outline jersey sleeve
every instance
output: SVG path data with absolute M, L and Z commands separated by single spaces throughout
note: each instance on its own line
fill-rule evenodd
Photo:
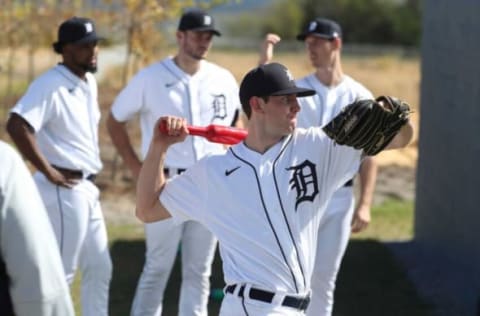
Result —
M 111 112 L 115 119 L 120 122 L 124 122 L 128 121 L 133 118 L 135 114 L 141 111 L 143 105 L 143 101 L 144 97 L 143 94 L 145 83 L 145 68 L 135 75 L 124 88 L 115 99 L 113 105 L 112 103 Z
M 5 143 L 0 142 L 0 155 L 2 159 L 0 174 L 0 241 L 1 253 L 9 277 L 11 281 L 10 292 L 14 309 L 17 315 L 38 315 L 41 310 L 43 315 L 74 315 L 73 308 L 61 261 L 57 243 L 46 212 L 39 194 L 28 170 L 18 154 Z
M 45 85 L 41 76 L 38 79 L 32 82 L 25 93 L 11 110 L 10 113 L 16 113 L 28 122 L 32 126 L 35 131 L 39 131 L 53 116 L 56 112 L 54 107 L 55 105 L 54 98 L 55 100 L 55 95 L 51 89 Z
M 205 215 L 205 205 L 207 200 L 206 198 L 208 190 L 208 177 L 206 173 L 206 163 L 204 158 L 180 175 L 178 175 L 168 180 L 160 196 L 160 201 L 173 217 L 175 222 L 180 223 L 189 220 L 195 220 L 201 222 Z
M 366 99 L 373 99 L 374 97 L 372 93 L 364 86 L 360 83 L 359 82 L 355 82 L 355 87 L 356 95 L 357 93 L 356 99 L 361 99 L 359 100 Z

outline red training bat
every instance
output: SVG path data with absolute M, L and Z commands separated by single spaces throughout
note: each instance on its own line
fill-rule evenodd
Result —
M 187 128 L 189 131 L 190 135 L 205 137 L 208 141 L 216 143 L 231 145 L 236 144 L 244 140 L 248 133 L 247 130 L 233 127 L 211 124 L 205 127 L 188 125 Z M 165 128 L 162 124 L 161 130 L 165 132 Z

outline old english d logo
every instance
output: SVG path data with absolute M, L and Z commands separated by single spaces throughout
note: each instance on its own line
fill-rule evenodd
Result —
M 214 115 L 213 114 L 213 119 L 219 118 L 220 119 L 225 119 L 227 115 L 226 103 L 226 99 L 225 95 L 221 94 L 219 95 L 212 95 L 213 97 L 213 101 L 212 103 Z
M 312 202 L 319 193 L 318 186 L 317 175 L 315 171 L 315 164 L 307 160 L 298 165 L 287 168 L 287 170 L 293 170 L 290 180 L 289 179 L 290 188 L 296 190 L 297 197 L 296 198 L 295 210 L 297 210 L 298 206 L 301 202 L 308 201 Z

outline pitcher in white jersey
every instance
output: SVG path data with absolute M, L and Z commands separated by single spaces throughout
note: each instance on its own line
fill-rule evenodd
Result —
M 312 283 L 312 300 L 307 315 L 318 316 L 330 316 L 333 310 L 334 292 L 338 271 L 348 243 L 350 232 L 359 232 L 367 228 L 371 218 L 370 211 L 372 202 L 377 172 L 377 167 L 374 157 L 365 157 L 362 161 L 359 171 L 360 188 L 359 200 L 356 204 L 354 198 L 353 180 L 348 181 L 336 191 L 329 202 L 326 213 L 319 226 L 317 256 Z M 309 88 L 317 91 L 315 96 L 299 99 L 302 109 L 298 116 L 298 126 L 307 128 L 311 126 L 323 126 L 336 116 L 345 106 L 359 99 L 372 99 L 374 95 L 361 84 L 343 72 L 341 61 L 342 37 L 342 30 L 339 24 L 334 21 L 323 18 L 318 18 L 309 22 L 296 39 L 304 42 L 308 57 L 315 72 L 296 81 L 299 86 Z M 259 62 L 263 64 L 272 61 L 274 46 L 281 40 L 277 34 L 267 34 L 261 48 Z
M 277 63 L 271 63 L 256 68 L 247 73 L 240 86 L 240 97 L 243 109 L 248 118 L 248 135 L 244 141 L 229 148 L 227 152 L 207 156 L 178 176 L 167 181 L 163 169 L 169 146 L 186 140 L 188 133 L 185 118 L 168 116 L 162 117 L 154 128 L 152 141 L 141 169 L 137 185 L 136 215 L 143 221 L 150 222 L 166 220 L 178 223 L 195 219 L 213 232 L 218 239 L 226 286 L 224 290 L 226 294 L 221 307 L 220 316 L 248 315 L 252 316 L 277 315 L 304 315 L 310 301 L 311 283 L 318 238 L 318 228 L 325 214 L 325 208 L 333 193 L 357 172 L 362 156 L 362 151 L 345 146 L 336 145 L 328 138 L 320 127 L 296 128 L 297 115 L 301 108 L 296 99 L 315 94 L 314 90 L 298 87 L 287 68 Z M 386 148 L 391 149 L 407 146 L 413 135 L 412 125 L 408 122 Z M 160 132 L 159 124 L 165 124 L 168 133 Z
M 7 130 L 21 152 L 37 169 L 34 178 L 46 208 L 56 236 L 62 259 L 67 281 L 70 285 L 73 282 L 76 270 L 80 268 L 82 275 L 81 303 L 83 315 L 96 316 L 108 315 L 108 298 L 112 267 L 108 244 L 106 228 L 99 200 L 100 189 L 95 185 L 96 174 L 102 169 L 98 140 L 98 127 L 100 119 L 100 111 L 97 98 L 97 83 L 92 73 L 97 70 L 98 41 L 103 39 L 97 36 L 93 21 L 87 18 L 73 17 L 62 23 L 58 31 L 58 41 L 53 44 L 54 51 L 62 56 L 62 62 L 41 75 L 31 85 L 11 111 L 7 124 Z
M 240 105 L 236 80 L 230 72 L 223 68 L 206 60 L 214 35 L 220 36 L 220 32 L 215 29 L 213 18 L 205 12 L 197 9 L 185 12 L 181 17 L 176 35 L 179 52 L 174 56 L 170 56 L 143 69 L 135 75 L 114 101 L 107 124 L 112 141 L 135 179 L 137 178 L 142 162 L 133 147 L 125 125 L 138 114 L 142 133 L 141 158 L 145 156 L 152 137 L 154 125 L 160 116 L 173 115 L 187 118 L 189 124 L 202 126 L 217 124 L 229 126 L 236 124 L 239 115 Z M 187 221 L 181 224 L 176 224 L 171 220 L 145 225 L 146 247 L 146 261 L 137 288 L 131 311 L 131 315 L 160 316 L 162 311 L 164 291 L 179 248 L 181 243 L 182 280 L 179 304 L 179 316 L 206 316 L 210 282 L 211 267 L 217 242 L 211 233 L 196 221 Z M 225 149 L 223 145 L 212 143 L 200 137 L 192 137 L 186 141 L 173 146 L 167 155 L 164 171 L 169 178 L 183 172 L 205 155 L 212 153 L 222 153 Z

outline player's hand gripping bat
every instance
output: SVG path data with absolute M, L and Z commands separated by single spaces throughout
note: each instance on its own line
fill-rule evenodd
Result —
M 211 125 L 200 127 L 202 126 L 196 126 L 188 125 L 187 128 L 190 134 L 190 135 L 197 136 L 205 137 L 208 141 L 216 143 L 231 145 L 236 144 L 244 140 L 247 135 L 247 130 L 233 127 L 219 125 L 213 124 L 209 124 Z M 160 128 L 162 132 L 165 132 L 166 130 L 165 126 L 161 124 Z

